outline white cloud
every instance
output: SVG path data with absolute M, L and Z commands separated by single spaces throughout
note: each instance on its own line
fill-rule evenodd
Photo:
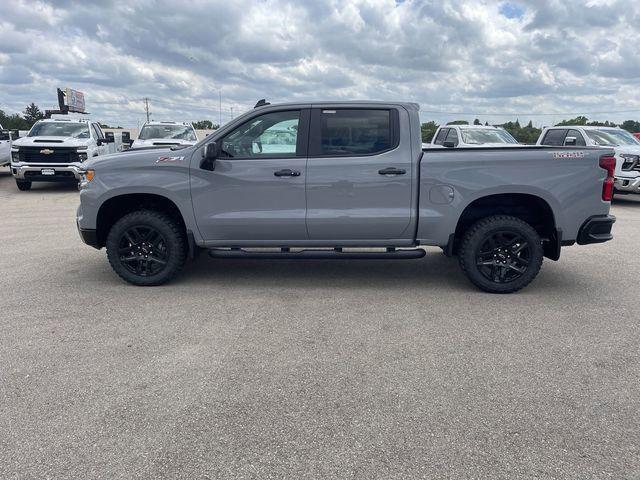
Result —
M 306 2 L 277 0 L 194 1 L 190 2 L 131 0 L 124 5 L 119 2 L 18 2 L 4 10 L 0 26 L 0 110 L 19 111 L 32 100 L 44 108 L 54 107 L 56 86 L 71 86 L 85 91 L 90 111 L 102 121 L 133 126 L 143 118 L 142 97 L 150 97 L 154 114 L 177 120 L 218 119 L 218 89 L 222 90 L 224 118 L 253 106 L 258 98 L 280 101 L 321 98 L 407 100 L 422 103 L 424 111 L 467 112 L 490 121 L 508 120 L 500 115 L 480 116 L 488 112 L 514 112 L 525 122 L 531 113 L 628 110 L 640 106 L 638 83 L 640 76 L 640 53 L 631 42 L 638 36 L 639 5 L 618 0 L 512 0 L 508 2 L 481 0 L 396 1 L 392 0 L 318 0 Z M 640 118 L 638 113 L 599 115 L 619 121 L 629 117 Z M 450 120 L 459 116 L 424 113 L 424 119 Z M 531 117 L 539 123 L 548 123 L 548 117 Z M 508 17 L 500 12 L 517 12 Z

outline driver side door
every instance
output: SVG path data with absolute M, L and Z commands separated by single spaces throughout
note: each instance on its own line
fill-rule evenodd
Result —
M 309 108 L 271 111 L 254 116 L 217 140 L 221 152 L 215 162 L 213 172 L 200 166 L 203 148 L 196 152 L 191 168 L 191 186 L 193 206 L 199 231 L 208 245 L 215 246 L 286 245 L 288 241 L 308 239 L 305 219 L 306 213 L 305 187 L 309 117 Z

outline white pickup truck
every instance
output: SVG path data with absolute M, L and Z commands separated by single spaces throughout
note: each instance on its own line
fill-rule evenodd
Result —
M 70 118 L 63 114 L 54 118 L 41 120 L 35 123 L 27 135 L 13 142 L 11 149 L 11 170 L 19 190 L 24 191 L 30 189 L 33 181 L 78 181 L 82 179 L 83 162 L 98 156 L 119 151 L 113 133 L 104 134 L 98 122 L 86 119 Z
M 196 132 L 192 124 L 188 123 L 170 122 L 148 122 L 143 125 L 138 137 L 133 143 L 131 149 L 151 147 L 191 146 L 197 144 L 197 137 Z
M 519 146 L 518 142 L 510 133 L 503 129 L 498 127 L 477 125 L 448 125 L 439 127 L 434 135 L 430 147 L 466 148 L 483 147 Z
M 627 131 L 616 127 L 586 126 L 570 126 L 548 127 L 543 130 L 537 142 L 538 145 L 555 146 L 590 146 L 613 147 L 615 151 L 616 163 L 614 186 L 616 193 L 640 193 L 640 141 Z
M 0 125 L 0 166 L 5 166 L 9 164 L 11 157 L 10 152 L 12 139 L 11 136 L 11 132 L 3 129 L 2 125 Z

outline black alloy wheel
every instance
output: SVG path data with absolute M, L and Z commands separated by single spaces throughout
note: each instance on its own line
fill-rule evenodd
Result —
M 479 270 L 486 279 L 496 283 L 509 283 L 519 278 L 524 275 L 529 267 L 531 256 L 531 252 L 528 241 L 521 235 L 517 232 L 506 230 L 502 230 L 487 234 L 476 255 L 476 264 Z
M 132 273 L 139 276 L 147 277 L 159 274 L 167 266 L 168 254 L 166 240 L 159 231 L 152 227 L 145 225 L 136 225 L 125 230 L 120 239 L 118 252 L 120 261 L 125 268 Z

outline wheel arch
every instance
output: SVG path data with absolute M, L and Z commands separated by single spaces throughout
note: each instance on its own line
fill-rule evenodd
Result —
M 176 220 L 185 236 L 188 238 L 188 234 L 185 221 L 181 211 L 175 202 L 166 196 L 154 193 L 127 193 L 112 196 L 101 204 L 96 219 L 96 237 L 99 248 L 105 246 L 107 236 L 112 226 L 122 217 L 132 212 L 142 210 L 151 210 L 164 213 Z
M 459 218 L 454 232 L 450 237 L 446 252 L 449 256 L 456 254 L 461 240 L 467 229 L 480 219 L 495 215 L 509 215 L 520 219 L 531 225 L 538 233 L 543 240 L 544 252 L 545 256 L 553 260 L 559 260 L 562 238 L 562 231 L 558 227 L 557 219 L 551 204 L 545 199 L 540 196 L 530 193 L 495 193 L 476 198 L 466 206 Z

